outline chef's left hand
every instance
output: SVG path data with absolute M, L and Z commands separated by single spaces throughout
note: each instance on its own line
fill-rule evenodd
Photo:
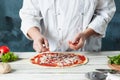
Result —
M 77 50 L 83 47 L 84 45 L 84 43 L 86 39 L 86 35 L 82 32 L 83 33 L 77 33 L 79 34 L 75 35 L 75 39 L 74 37 L 73 41 L 69 41 L 69 43 L 68 43 L 70 48 L 74 50 Z
M 91 28 L 87 28 L 84 32 L 79 33 L 76 35 L 75 36 L 73 40 L 74 41 L 69 41 L 68 43 L 70 48 L 74 50 L 77 50 L 83 47 L 86 39 L 93 35 L 99 36 L 100 34 L 96 32 L 92 29 Z

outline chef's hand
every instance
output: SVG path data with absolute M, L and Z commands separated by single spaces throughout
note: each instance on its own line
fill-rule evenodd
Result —
M 27 35 L 28 33 L 29 39 L 30 37 L 33 41 L 33 49 L 37 52 L 44 52 L 49 51 L 49 45 L 48 41 L 40 32 L 40 31 L 38 27 L 33 27 L 29 29 Z
M 69 41 L 69 47 L 74 50 L 77 50 L 83 47 L 84 43 L 86 39 L 86 37 L 84 33 L 78 33 L 73 40 L 74 41 Z
M 86 39 L 93 35 L 100 35 L 93 30 L 94 29 L 88 28 L 83 32 L 79 33 L 76 35 L 75 36 L 73 40 L 74 41 L 69 41 L 68 43 L 70 48 L 74 50 L 77 50 L 83 47 Z
M 44 52 L 49 51 L 48 40 L 42 35 L 40 36 L 39 36 L 35 39 L 33 41 L 33 49 L 37 52 Z

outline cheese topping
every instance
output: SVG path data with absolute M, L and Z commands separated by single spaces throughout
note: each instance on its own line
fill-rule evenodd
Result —
M 61 67 L 68 66 L 75 64 L 79 64 L 83 62 L 81 58 L 80 60 L 80 55 L 76 55 L 71 53 L 66 54 L 64 53 L 65 54 L 55 53 L 43 53 L 39 55 L 43 55 L 38 57 L 35 59 L 35 62 L 41 65 L 44 64 L 49 65 L 53 65 L 59 67 L 57 66 Z

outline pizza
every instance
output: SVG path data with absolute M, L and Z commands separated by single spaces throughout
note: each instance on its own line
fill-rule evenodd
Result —
M 74 66 L 86 64 L 88 62 L 88 58 L 85 56 L 81 54 L 73 53 L 67 53 L 53 52 L 42 52 L 44 53 L 40 53 L 30 59 L 31 63 L 34 64 L 41 66 L 48 67 L 59 67 L 57 68 L 64 67 L 73 67 Z

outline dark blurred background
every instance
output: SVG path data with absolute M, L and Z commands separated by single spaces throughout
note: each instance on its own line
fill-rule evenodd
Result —
M 1 9 L 0 14 L 0 45 L 6 45 L 10 47 L 11 51 L 19 52 L 20 51 L 35 51 L 32 48 L 32 41 L 31 41 L 27 39 L 26 38 L 23 34 L 20 29 L 21 21 L 19 17 L 19 11 L 22 6 L 22 0 L 0 0 L 0 11 Z M 102 50 L 105 51 L 109 51 L 114 50 L 112 51 L 120 50 L 120 0 L 115 0 L 116 5 L 117 9 L 117 10 L 112 20 L 109 24 L 108 29 L 107 27 L 106 37 L 102 39 Z

